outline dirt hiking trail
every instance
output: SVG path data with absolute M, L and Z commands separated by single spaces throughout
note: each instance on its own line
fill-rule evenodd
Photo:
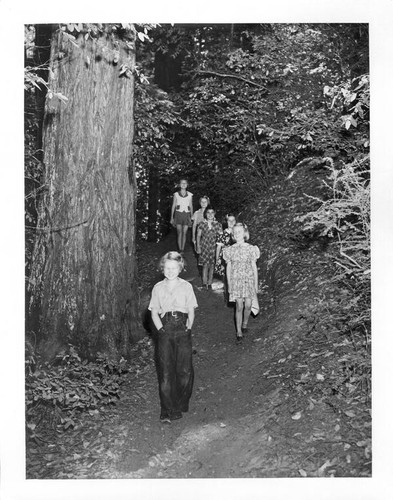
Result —
M 329 402 L 318 389 L 318 382 L 328 370 L 332 352 L 326 346 L 326 339 L 309 338 L 310 328 L 302 313 L 317 291 L 304 283 L 302 265 L 313 268 L 309 261 L 302 263 L 302 255 L 292 260 L 291 271 L 277 263 L 285 274 L 271 272 L 259 278 L 264 282 L 259 299 L 261 310 L 256 318 L 250 317 L 248 334 L 240 345 L 235 341 L 234 308 L 225 304 L 222 291 L 203 290 L 194 252 L 188 242 L 185 253 L 186 269 L 180 276 L 192 283 L 199 304 L 193 329 L 193 359 L 195 374 L 194 388 L 189 412 L 181 419 L 165 425 L 159 421 L 160 408 L 152 338 L 147 334 L 135 347 L 135 367 L 127 374 L 119 402 L 115 407 L 93 416 L 87 415 L 79 429 L 75 430 L 71 442 L 66 434 L 59 436 L 57 445 L 65 456 L 59 473 L 59 463 L 47 463 L 46 478 L 119 478 L 217 478 L 358 476 L 369 474 L 370 465 L 365 458 L 367 443 L 359 441 L 356 426 L 344 412 Z M 174 233 L 158 244 L 143 243 L 142 253 L 154 267 L 164 252 L 175 248 Z M 157 272 L 148 288 L 163 277 Z M 320 268 L 314 282 L 316 288 L 322 272 Z M 280 291 L 280 283 L 286 286 Z

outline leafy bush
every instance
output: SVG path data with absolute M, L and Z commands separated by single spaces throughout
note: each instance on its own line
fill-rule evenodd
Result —
M 352 346 L 343 360 L 343 371 L 345 375 L 345 382 L 359 388 L 369 396 L 371 375 L 370 343 L 371 307 L 370 256 L 370 190 L 368 164 L 369 159 L 367 155 L 361 160 L 345 165 L 340 170 L 331 165 L 328 187 L 331 194 L 326 200 L 314 198 L 320 205 L 317 209 L 296 219 L 303 223 L 302 231 L 306 234 L 327 237 L 334 243 L 337 251 L 330 254 L 337 267 L 337 271 L 330 284 L 336 287 L 333 296 L 327 297 L 314 305 L 308 313 L 329 336 L 335 335 L 344 336 Z
M 321 236 L 326 236 L 337 239 L 340 257 L 335 261 L 349 277 L 355 274 L 361 280 L 370 273 L 370 196 L 369 171 L 365 167 L 369 159 L 367 155 L 361 162 L 357 161 L 350 164 L 344 165 L 342 169 L 337 169 L 333 166 L 329 167 L 330 171 L 329 184 L 325 182 L 332 195 L 325 200 L 313 198 L 320 203 L 319 209 L 297 218 L 303 224 L 303 232 Z
M 32 350 L 26 355 L 26 411 L 27 437 L 33 439 L 39 439 L 41 430 L 46 426 L 62 431 L 75 427 L 78 418 L 82 412 L 88 411 L 93 415 L 107 405 L 115 404 L 119 397 L 122 375 L 128 371 L 123 360 L 117 364 L 109 362 L 105 357 L 100 355 L 94 362 L 81 359 L 71 344 L 68 350 L 60 353 L 52 365 L 47 362 L 41 363 Z

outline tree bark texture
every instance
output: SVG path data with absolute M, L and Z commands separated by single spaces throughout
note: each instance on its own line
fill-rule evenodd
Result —
M 33 298 L 30 310 L 38 307 L 40 318 L 40 331 L 38 336 L 42 350 L 50 358 L 66 343 L 77 345 L 83 355 L 92 356 L 102 351 L 112 358 L 129 355 L 130 343 L 139 331 L 135 259 L 135 209 L 136 187 L 132 162 L 134 86 L 132 70 L 135 63 L 134 43 L 131 39 L 120 40 L 105 32 L 95 39 L 81 35 L 75 40 L 60 30 L 53 37 L 51 55 L 51 75 L 49 86 L 54 92 L 53 97 L 48 96 L 46 103 L 43 140 L 46 190 L 40 204 L 37 234 L 30 284 Z M 131 70 L 125 74 L 122 69 L 124 64 Z M 63 102 L 61 95 L 68 100 Z

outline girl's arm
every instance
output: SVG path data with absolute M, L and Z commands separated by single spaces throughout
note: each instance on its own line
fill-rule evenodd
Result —
M 192 218 L 193 215 L 193 201 L 192 203 L 193 198 L 191 194 L 189 205 L 190 207 L 190 212 Z
M 170 222 L 173 226 L 174 222 L 174 217 L 176 206 L 176 198 L 174 193 L 173 197 L 173 201 L 171 211 L 171 220 Z
M 154 324 L 157 329 L 158 330 L 163 327 L 163 325 L 161 319 L 157 310 L 153 309 L 151 311 L 151 316 Z
M 216 245 L 216 258 L 215 256 L 216 263 L 218 260 L 220 255 L 221 249 L 223 245 L 221 242 L 217 242 Z
M 200 251 L 200 246 L 201 232 L 202 232 L 200 228 L 198 228 L 197 234 L 196 251 L 199 255 Z
M 193 220 L 192 231 L 192 241 L 195 245 L 196 239 L 196 230 L 197 224 L 195 216 Z
M 228 291 L 231 292 L 231 262 L 229 259 L 227 262 L 226 269 L 227 281 L 228 287 Z
M 255 293 L 259 292 L 258 291 L 258 272 L 257 268 L 256 261 L 252 261 L 252 267 L 254 279 L 255 289 Z
M 215 262 L 218 262 L 219 256 L 221 251 L 221 247 L 223 244 L 222 242 L 218 241 L 217 241 L 218 239 L 223 233 L 222 225 L 220 223 L 217 227 L 216 232 L 216 247 L 215 258 Z

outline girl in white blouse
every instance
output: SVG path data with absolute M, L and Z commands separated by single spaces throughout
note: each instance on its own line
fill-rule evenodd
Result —
M 191 218 L 193 216 L 192 193 L 187 191 L 188 183 L 186 179 L 181 179 L 179 183 L 180 189 L 174 193 L 171 211 L 171 224 L 177 229 L 177 242 L 180 253 L 183 253 L 186 241 L 188 229 L 192 224 Z
M 194 374 L 192 360 L 192 346 L 191 329 L 193 325 L 197 301 L 191 284 L 178 276 L 184 267 L 184 260 L 180 254 L 172 251 L 164 255 L 159 264 L 165 278 L 154 286 L 149 306 L 153 322 L 157 330 L 156 347 L 156 363 L 159 386 L 159 393 L 161 405 L 160 421 L 169 423 L 182 417 L 183 413 L 188 411 L 189 403 L 193 387 Z

